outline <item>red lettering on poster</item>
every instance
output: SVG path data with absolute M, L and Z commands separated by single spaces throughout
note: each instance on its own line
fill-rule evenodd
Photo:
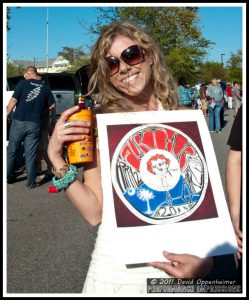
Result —
M 166 133 L 164 129 L 158 129 L 160 130 L 155 130 L 155 137 L 157 148 L 160 149 L 164 150 L 166 147 Z
M 129 139 L 122 149 L 121 154 L 122 158 L 128 162 L 131 166 L 138 170 L 140 166 L 140 162 L 145 153 L 146 153 L 152 149 L 159 149 L 168 151 L 175 155 L 178 159 L 181 169 L 185 166 L 186 162 L 186 156 L 195 154 L 193 147 L 189 146 L 186 138 L 179 134 L 171 130 L 163 129 L 155 130 L 149 129 L 142 133 L 137 134 Z
M 122 158 L 127 161 L 130 165 L 139 170 L 140 164 L 140 158 L 137 158 L 131 150 L 131 147 L 130 149 L 129 144 L 126 144 L 123 148 L 121 154 Z M 132 144 L 132 141 L 129 142 Z

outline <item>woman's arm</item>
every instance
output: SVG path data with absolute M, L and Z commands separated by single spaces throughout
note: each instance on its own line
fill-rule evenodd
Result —
M 242 166 L 241 157 L 241 151 L 237 151 L 229 149 L 227 162 L 226 169 L 226 183 L 228 199 L 228 204 L 232 222 L 236 235 L 239 251 L 236 256 L 240 259 L 242 254 L 242 232 L 240 226 L 241 195 L 241 164 Z
M 98 150 L 95 155 L 95 161 L 84 166 L 84 181 L 82 182 L 78 179 L 69 186 L 66 191 L 68 197 L 83 217 L 92 225 L 96 225 L 101 222 L 102 212 L 102 192 L 100 176 L 100 168 Z M 64 125 L 70 115 L 78 111 L 80 107 L 76 106 L 63 112 L 57 122 L 49 142 L 48 153 L 49 158 L 52 163 L 55 170 L 59 170 L 63 165 L 67 164 L 63 154 L 64 144 L 68 142 L 77 141 L 83 139 L 83 135 L 89 132 L 89 127 L 92 125 L 87 122 L 80 120 L 74 120 L 70 121 L 71 127 L 65 129 Z
M 67 195 L 73 204 L 79 212 L 86 220 L 90 224 L 94 226 L 99 224 L 101 222 L 102 214 L 102 207 L 103 203 L 100 170 L 99 151 L 97 151 L 96 156 L 97 161 L 92 163 L 88 163 L 84 165 L 84 174 L 83 183 L 78 180 L 70 185 L 66 191 Z

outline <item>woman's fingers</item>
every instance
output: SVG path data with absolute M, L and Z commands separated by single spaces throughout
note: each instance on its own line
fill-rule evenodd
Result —
M 58 118 L 57 124 L 60 123 L 58 124 L 62 124 L 66 122 L 71 115 L 78 111 L 79 111 L 79 106 L 75 106 L 73 107 L 68 109 L 63 112 L 62 113 L 59 119 Z

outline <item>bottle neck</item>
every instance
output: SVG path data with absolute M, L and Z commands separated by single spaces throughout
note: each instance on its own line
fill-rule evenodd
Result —
M 85 104 L 84 102 L 79 102 L 78 105 L 80 109 L 86 109 Z

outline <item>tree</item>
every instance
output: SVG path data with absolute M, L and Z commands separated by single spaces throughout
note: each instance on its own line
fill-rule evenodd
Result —
M 7 25 L 6 23 L 7 27 L 7 31 L 11 30 L 10 24 L 11 14 L 11 7 L 7 7 L 7 12 L 6 10 L 7 14 Z M 15 7 L 19 9 L 21 7 Z
M 202 37 L 202 30 L 197 26 L 199 8 L 195 7 L 110 7 L 106 8 L 99 8 L 100 14 L 97 23 L 89 27 L 89 31 L 94 34 L 100 34 L 104 27 L 113 21 L 122 20 L 129 20 L 134 22 L 147 30 L 154 39 L 161 47 L 164 53 L 166 61 L 176 79 L 183 76 L 192 81 L 197 76 L 196 71 L 200 69 L 203 58 L 207 53 L 207 49 L 213 42 Z
M 242 51 L 240 48 L 235 55 L 232 53 L 228 61 L 227 62 L 227 68 L 230 80 L 231 82 L 236 81 L 241 84 L 242 82 Z
M 201 72 L 200 79 L 204 81 L 206 83 L 210 83 L 212 79 L 216 78 L 217 79 L 229 80 L 229 77 L 226 68 L 224 68 L 223 64 L 215 62 L 205 62 L 202 66 L 202 70 Z
M 24 67 L 21 66 L 13 62 L 9 61 L 7 63 L 7 77 L 10 77 L 19 75 L 24 73 Z
M 67 71 L 71 71 L 73 72 L 77 70 L 81 67 L 88 64 L 89 62 L 89 58 L 84 52 L 82 49 L 82 46 L 75 48 L 65 46 L 64 48 L 63 46 L 63 51 L 58 52 L 58 55 L 69 61 L 69 67 L 67 70 Z
M 11 29 L 9 23 L 9 22 L 11 18 L 11 14 L 10 7 L 7 7 L 7 31 L 9 31 Z

